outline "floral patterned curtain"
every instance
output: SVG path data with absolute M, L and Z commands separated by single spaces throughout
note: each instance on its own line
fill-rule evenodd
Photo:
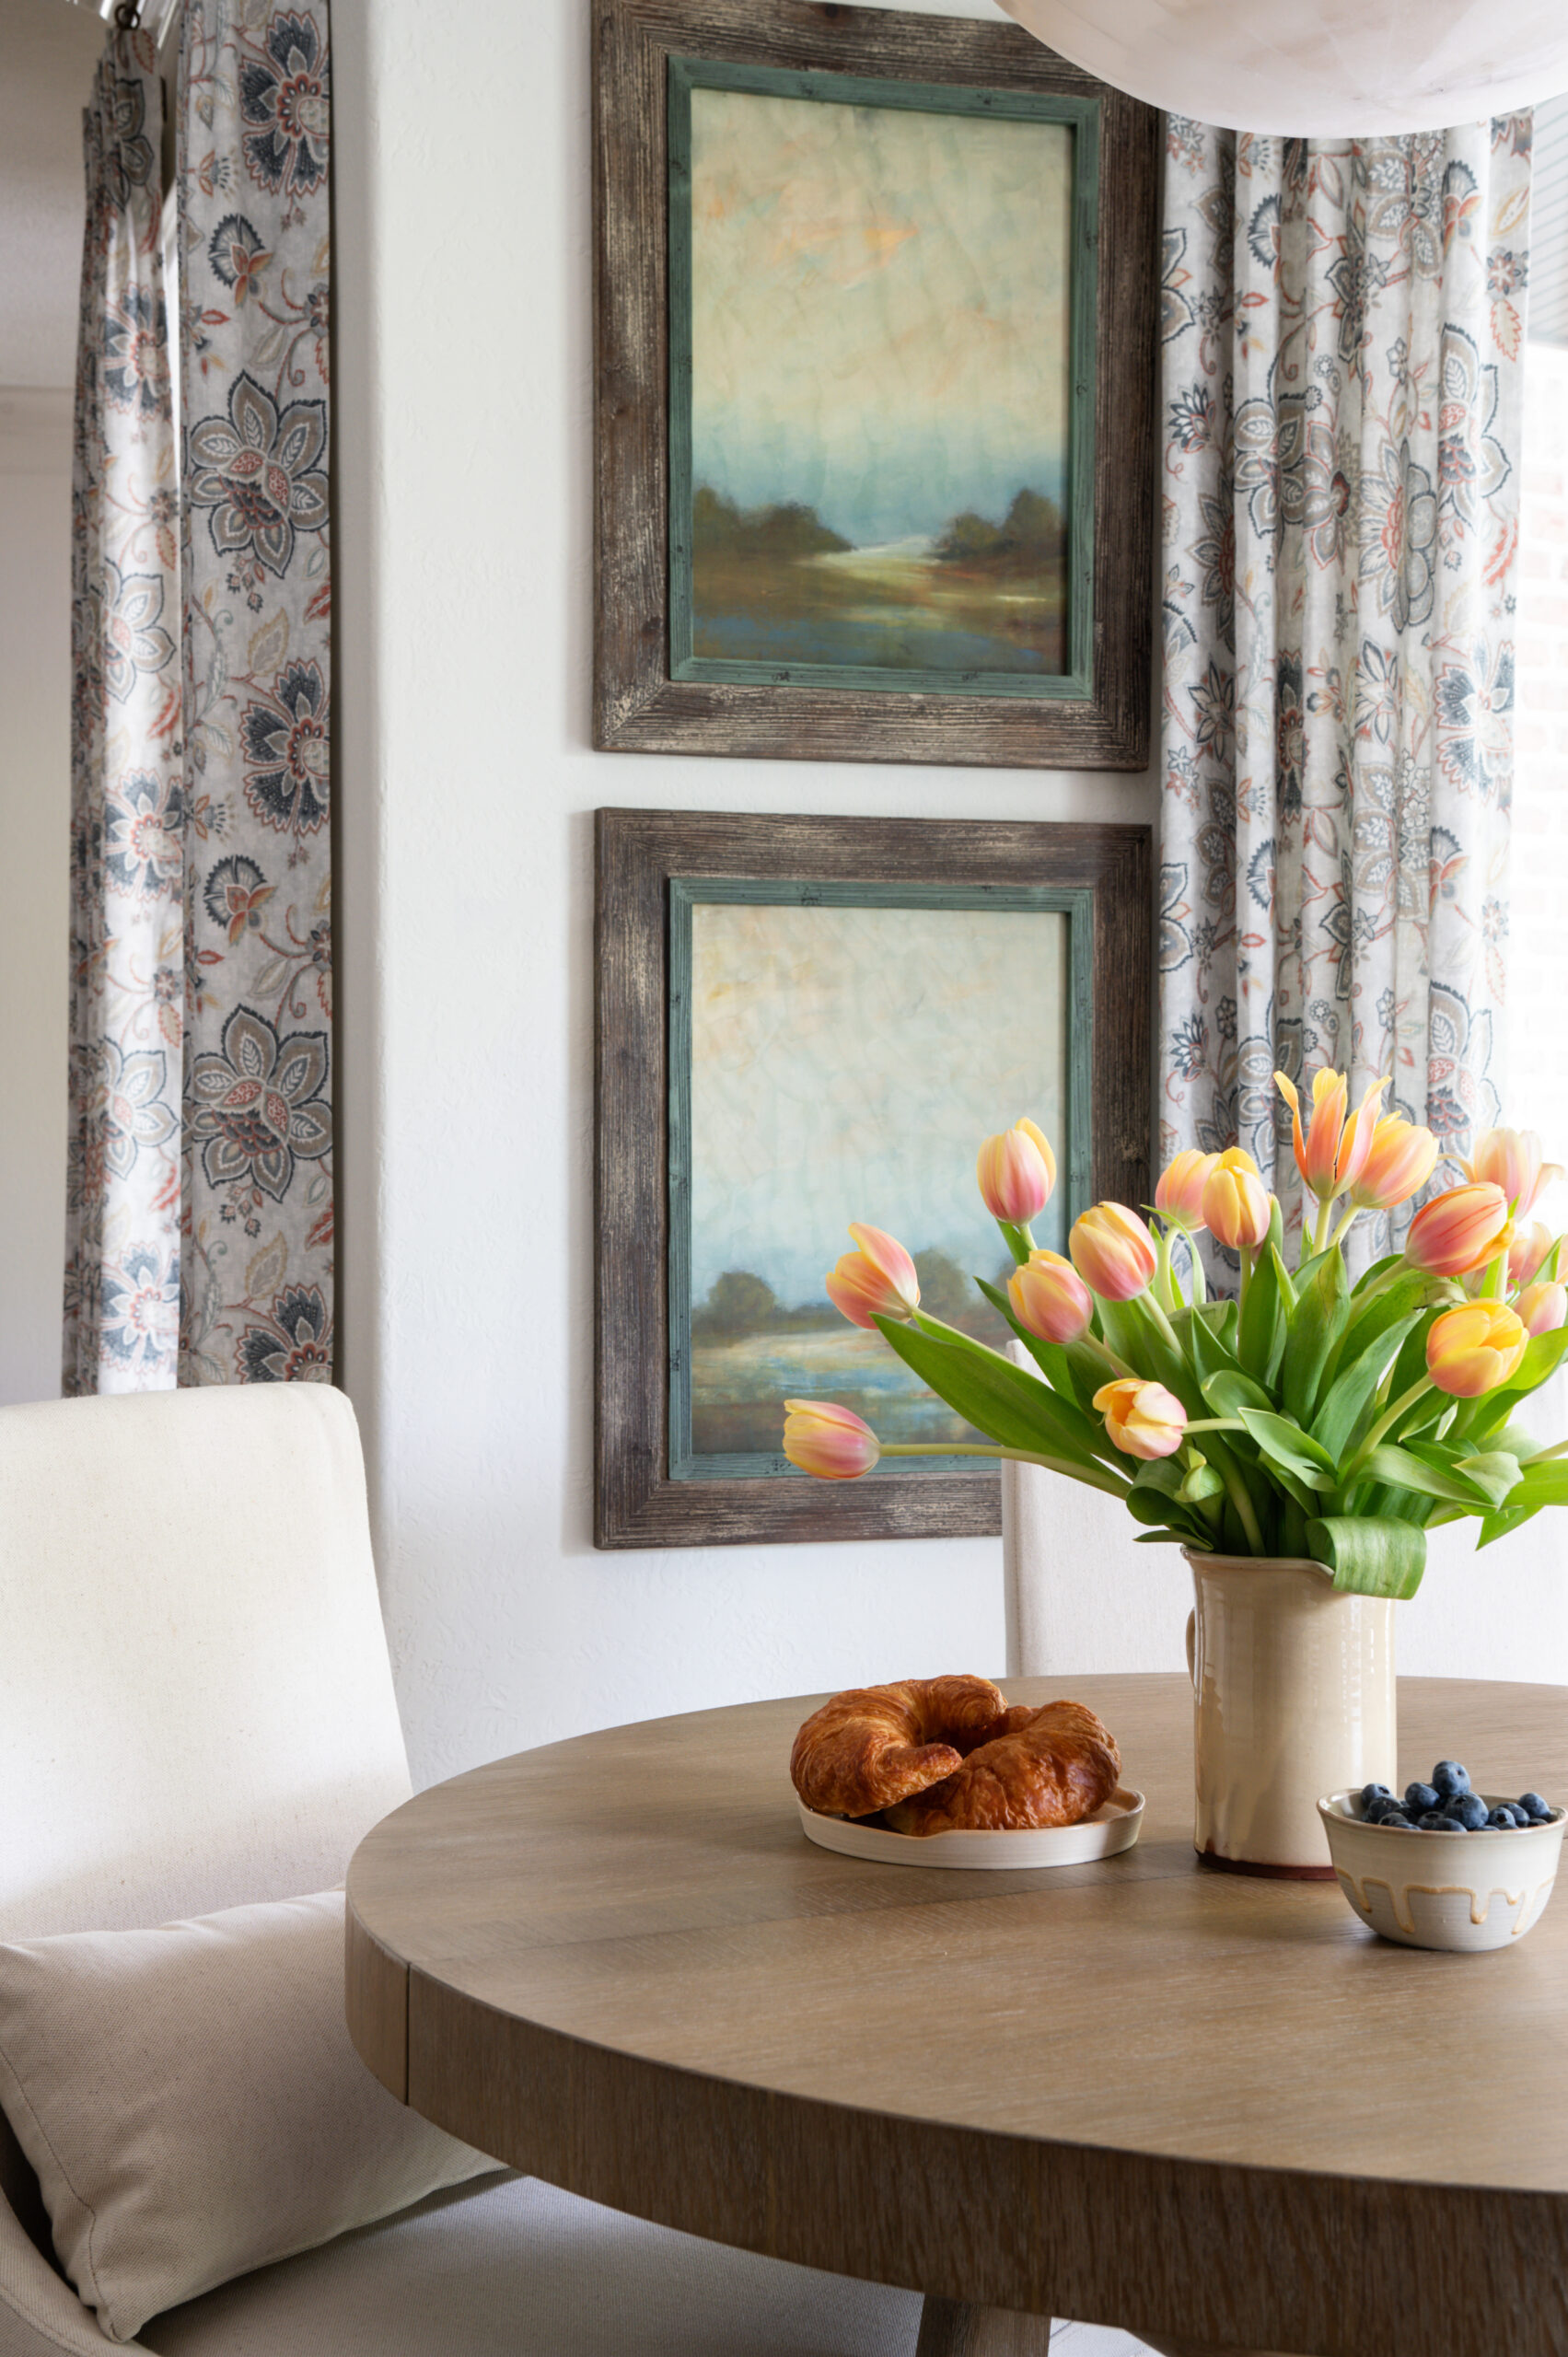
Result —
M 1248 1146 L 1297 1222 L 1300 1194 L 1272 1074 L 1349 1068 L 1354 1089 L 1390 1074 L 1386 1100 L 1462 1152 L 1472 1130 L 1496 1121 L 1504 976 L 1523 310 L 1529 216 L 1529 116 L 1442 134 L 1347 143 L 1281 141 L 1169 120 L 1165 179 L 1162 426 L 1164 535 L 1162 1148 Z
M 327 0 L 274 7 L 265 0 L 186 0 L 180 56 L 179 186 L 184 493 L 185 736 L 189 804 L 185 900 L 185 1103 L 180 1380 L 185 1384 L 331 1378 L 333 1308 L 330 787 L 329 219 L 330 89 Z
M 110 35 L 84 118 L 87 201 L 75 420 L 72 548 L 73 678 L 68 1187 L 63 1385 L 67 1395 L 172 1387 L 176 1370 L 180 1180 L 181 846 L 183 830 L 175 447 L 159 238 L 162 99 L 150 38 L 136 31 Z

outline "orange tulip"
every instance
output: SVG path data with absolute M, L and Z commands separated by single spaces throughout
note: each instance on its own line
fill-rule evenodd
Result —
M 985 1139 L 980 1150 L 976 1169 L 981 1192 L 991 1215 L 1009 1225 L 1025 1225 L 1043 1210 L 1055 1186 L 1057 1163 L 1049 1141 L 1034 1122 L 1024 1118 L 1006 1132 Z
M 1268 1237 L 1272 1222 L 1272 1202 L 1252 1156 L 1241 1148 L 1231 1148 L 1219 1156 L 1202 1189 L 1202 1206 L 1204 1222 L 1220 1243 L 1232 1249 L 1257 1249 Z
M 1170 1226 L 1191 1235 L 1203 1228 L 1202 1194 L 1206 1181 L 1222 1158 L 1216 1154 L 1190 1149 L 1178 1154 L 1162 1175 L 1156 1190 L 1155 1206 Z
M 1147 1461 L 1172 1456 L 1182 1445 L 1186 1427 L 1186 1413 L 1179 1400 L 1158 1382 L 1122 1377 L 1107 1385 L 1094 1395 L 1093 1405 L 1104 1417 L 1109 1438 L 1121 1451 Z
M 1094 1297 L 1069 1261 L 1048 1250 L 1038 1250 L 1007 1280 L 1007 1289 L 1014 1314 L 1025 1329 L 1044 1341 L 1064 1344 L 1079 1338 L 1090 1325 Z
M 1407 1237 L 1404 1256 L 1411 1264 L 1432 1274 L 1457 1278 L 1484 1264 L 1505 1248 L 1509 1239 L 1509 1205 L 1500 1187 L 1492 1183 L 1476 1183 L 1458 1187 L 1434 1199 L 1414 1215 Z
M 796 1468 L 821 1480 L 855 1479 L 874 1469 L 881 1451 L 876 1434 L 854 1411 L 835 1403 L 819 1400 L 787 1400 L 783 1451 Z
M 1438 1316 L 1429 1330 L 1426 1346 L 1427 1369 L 1433 1382 L 1445 1393 L 1462 1398 L 1476 1398 L 1507 1381 L 1518 1365 L 1529 1339 L 1525 1326 L 1516 1311 L 1498 1300 L 1482 1300 L 1448 1309 Z
M 906 1320 L 919 1305 L 920 1290 L 912 1258 L 896 1239 L 873 1226 L 852 1223 L 848 1230 L 859 1248 L 854 1252 L 842 1256 L 825 1281 L 829 1297 L 845 1317 L 859 1327 L 870 1329 L 877 1314 Z
M 1347 1123 L 1348 1083 L 1345 1075 L 1322 1067 L 1313 1075 L 1313 1109 L 1310 1132 L 1304 1138 L 1299 1098 L 1294 1084 L 1283 1074 L 1275 1072 L 1276 1085 L 1292 1109 L 1295 1162 L 1307 1189 L 1322 1202 L 1330 1201 L 1359 1179 L 1370 1155 L 1378 1117 L 1376 1104 L 1388 1084 L 1386 1077 L 1371 1084 L 1352 1120 Z
M 1471 1160 L 1463 1165 L 1470 1179 L 1493 1183 L 1501 1188 L 1516 1218 L 1527 1215 L 1542 1189 L 1563 1176 L 1562 1167 L 1543 1163 L 1541 1141 L 1537 1133 L 1499 1128 L 1482 1133 L 1476 1142 Z
M 1358 1209 L 1391 1210 L 1406 1202 L 1426 1184 L 1435 1166 L 1440 1149 L 1431 1129 L 1412 1124 L 1398 1114 L 1388 1114 L 1377 1120 L 1370 1149 L 1359 1176 L 1351 1188 L 1351 1202 Z
M 1516 1287 L 1527 1286 L 1537 1278 L 1552 1249 L 1554 1239 L 1544 1223 L 1532 1221 L 1515 1227 L 1508 1249 L 1508 1274 L 1510 1283 Z
M 1156 1270 L 1156 1250 L 1145 1223 L 1128 1207 L 1109 1202 L 1094 1205 L 1074 1222 L 1069 1236 L 1069 1248 L 1074 1267 L 1095 1294 L 1109 1301 L 1121 1302 L 1145 1292 Z
M 1555 1330 L 1568 1322 L 1568 1284 L 1549 1280 L 1529 1285 L 1520 1295 L 1515 1306 L 1521 1322 L 1531 1338 Z

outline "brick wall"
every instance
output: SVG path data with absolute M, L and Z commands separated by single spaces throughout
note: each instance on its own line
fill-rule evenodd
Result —
M 1517 622 L 1518 658 L 1508 970 L 1506 1120 L 1540 1132 L 1549 1157 L 1568 1165 L 1568 348 L 1533 343 L 1527 358 Z M 1545 1207 L 1555 1226 L 1568 1225 L 1568 1186 Z

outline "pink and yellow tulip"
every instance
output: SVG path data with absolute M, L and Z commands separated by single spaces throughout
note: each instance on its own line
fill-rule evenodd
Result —
M 1543 1162 L 1541 1142 L 1537 1132 L 1499 1128 L 1482 1133 L 1476 1141 L 1471 1159 L 1463 1166 L 1471 1180 L 1491 1182 L 1500 1187 L 1516 1219 L 1527 1216 L 1543 1189 L 1564 1175 L 1561 1167 Z
M 1231 1249 L 1257 1250 L 1267 1238 L 1272 1222 L 1272 1202 L 1253 1157 L 1242 1148 L 1232 1148 L 1217 1157 L 1202 1189 L 1202 1207 L 1204 1223 L 1219 1242 Z
M 1298 1169 L 1308 1190 L 1325 1204 L 1359 1180 L 1371 1152 L 1378 1117 L 1377 1103 L 1388 1084 L 1386 1077 L 1371 1084 L 1353 1117 L 1347 1120 L 1348 1083 L 1345 1075 L 1323 1067 L 1313 1075 L 1311 1130 L 1304 1136 L 1300 1102 L 1295 1085 L 1282 1073 L 1275 1072 L 1276 1085 L 1292 1109 L 1295 1155 Z
M 1496 1300 L 1481 1300 L 1446 1310 L 1435 1318 L 1426 1339 L 1426 1364 L 1431 1381 L 1445 1393 L 1460 1398 L 1476 1398 L 1494 1389 L 1513 1375 L 1524 1354 L 1529 1337 L 1524 1323 L 1514 1309 Z
M 1176 1155 L 1162 1175 L 1156 1190 L 1155 1207 L 1170 1227 L 1191 1235 L 1202 1230 L 1205 1224 L 1202 1208 L 1204 1185 L 1221 1160 L 1220 1155 L 1189 1148 Z
M 853 1411 L 836 1403 L 821 1400 L 787 1400 L 783 1446 L 789 1461 L 805 1472 L 822 1480 L 854 1480 L 872 1469 L 879 1460 L 880 1447 L 875 1432 Z
M 1050 1142 L 1033 1121 L 1024 1118 L 1005 1132 L 985 1139 L 977 1160 L 978 1183 L 987 1209 L 997 1221 L 1012 1225 L 1026 1225 L 1046 1207 L 1056 1182 L 1056 1160 Z
M 851 1322 L 868 1330 L 878 1315 L 907 1320 L 919 1306 L 920 1289 L 912 1258 L 896 1239 L 877 1228 L 853 1223 L 848 1229 L 858 1248 L 841 1257 L 825 1282 L 830 1299 Z
M 1431 1129 L 1411 1123 L 1398 1114 L 1387 1114 L 1377 1120 L 1369 1150 L 1359 1175 L 1351 1187 L 1350 1199 L 1354 1208 L 1390 1211 L 1405 1203 L 1426 1185 L 1438 1160 L 1439 1145 Z
M 1028 1331 L 1044 1341 L 1063 1345 L 1079 1338 L 1090 1326 L 1094 1296 L 1070 1262 L 1053 1252 L 1039 1249 L 1007 1279 L 1007 1291 L 1015 1317 Z
M 1531 1338 L 1556 1330 L 1568 1322 L 1568 1285 L 1553 1280 L 1546 1280 L 1527 1286 L 1520 1295 L 1515 1306 L 1522 1324 Z
M 1129 1377 L 1109 1383 L 1094 1395 L 1093 1407 L 1104 1416 L 1108 1434 L 1116 1447 L 1128 1455 L 1150 1461 L 1168 1457 L 1181 1447 L 1186 1429 L 1186 1413 L 1179 1400 L 1159 1382 Z
M 1122 1303 L 1146 1292 L 1157 1266 L 1156 1248 L 1145 1224 L 1133 1211 L 1119 1203 L 1105 1202 L 1093 1206 L 1074 1223 L 1069 1237 L 1069 1249 L 1074 1268 L 1094 1293 L 1106 1300 Z
M 1460 1277 L 1488 1262 L 1507 1247 L 1510 1237 L 1508 1202 L 1498 1185 L 1486 1182 L 1463 1185 L 1436 1197 L 1414 1214 L 1406 1240 L 1405 1258 L 1411 1265 L 1432 1275 Z
M 1540 1274 L 1553 1247 L 1554 1238 L 1543 1222 L 1529 1221 L 1521 1225 L 1516 1225 L 1508 1249 L 1508 1276 L 1510 1284 L 1516 1287 L 1528 1286 Z

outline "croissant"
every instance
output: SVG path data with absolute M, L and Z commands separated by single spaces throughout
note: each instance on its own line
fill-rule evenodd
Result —
M 956 1829 L 1014 1830 L 1072 1825 L 1094 1815 L 1117 1789 L 1121 1770 L 1120 1751 L 1112 1736 L 1093 1712 L 1071 1701 L 1057 1701 L 1028 1714 L 1026 1721 L 977 1748 L 947 1778 L 889 1807 L 886 1821 L 894 1831 L 921 1836 Z
M 1009 1707 L 993 1683 L 980 1677 L 959 1675 L 845 1691 L 834 1697 L 808 1718 L 797 1732 L 789 1767 L 799 1798 L 817 1814 L 851 1817 L 868 1816 L 943 1782 L 976 1750 L 1025 1725 L 1036 1715 L 1028 1706 Z

